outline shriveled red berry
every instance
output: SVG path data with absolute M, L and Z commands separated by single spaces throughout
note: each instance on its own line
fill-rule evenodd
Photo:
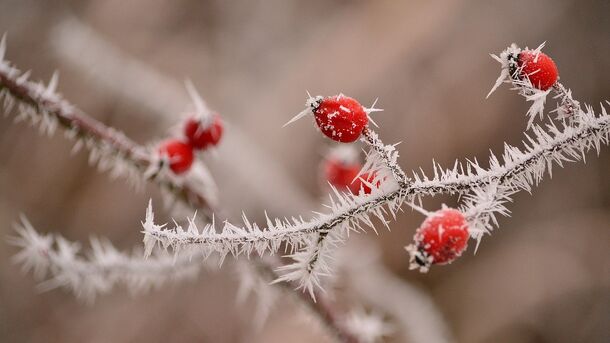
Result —
M 368 118 L 364 108 L 359 102 L 352 98 L 342 95 L 323 98 L 320 102 L 314 105 L 313 111 L 316 122 L 321 131 L 328 137 L 335 141 L 347 143 L 357 140 L 368 123 Z
M 204 149 L 210 146 L 214 146 L 218 144 L 223 134 L 223 124 L 219 115 L 214 115 L 209 123 L 207 123 L 203 120 L 195 118 L 189 118 L 186 123 L 184 129 L 184 133 L 191 145 L 196 149 Z
M 354 194 L 358 195 L 361 189 L 366 194 L 371 194 L 372 190 L 369 184 L 372 184 L 376 176 L 376 173 L 371 173 L 365 172 L 358 178 L 352 183 L 349 186 L 350 191 Z M 379 180 L 373 185 L 377 188 L 381 186 L 381 181 Z M 364 181 L 362 180 L 366 180 L 366 184 Z
M 348 188 L 356 177 L 362 167 L 361 163 L 355 162 L 348 162 L 335 159 L 327 159 L 324 164 L 324 176 L 329 183 L 334 186 L 338 188 Z
M 171 139 L 164 142 L 160 145 L 158 150 L 162 157 L 167 158 L 171 170 L 176 174 L 180 174 L 189 170 L 193 162 L 193 147 L 189 144 L 176 139 Z
M 558 70 L 553 60 L 547 55 L 541 52 L 530 50 L 524 50 L 519 54 L 517 62 L 518 66 L 521 68 L 520 77 L 523 78 L 528 77 L 533 86 L 541 90 L 546 90 L 553 86 L 557 82 L 558 76 Z
M 468 224 L 463 214 L 459 210 L 448 208 L 444 208 L 428 216 L 428 217 L 417 230 L 414 237 L 414 243 L 407 248 L 411 255 L 412 267 L 418 267 L 423 271 L 427 271 L 430 265 L 435 264 L 443 264 L 450 263 L 462 254 L 467 247 L 467 242 L 469 237 Z

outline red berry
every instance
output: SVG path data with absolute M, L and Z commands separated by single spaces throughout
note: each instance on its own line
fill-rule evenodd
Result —
M 467 247 L 467 243 L 469 236 L 467 221 L 462 213 L 456 209 L 446 208 L 438 211 L 428 216 L 416 232 L 414 238 L 415 244 L 407 248 L 411 255 L 411 260 L 424 271 L 432 264 L 441 264 L 450 263 L 462 254 Z
M 352 183 L 349 186 L 350 191 L 354 194 L 358 195 L 361 189 L 366 194 L 370 194 L 372 191 L 371 187 L 368 185 L 372 183 L 376 176 L 376 173 L 369 173 L 364 173 Z M 374 186 L 378 188 L 381 184 L 381 181 L 379 179 Z M 362 181 L 366 179 L 366 183 Z
M 162 157 L 167 158 L 169 162 L 170 168 L 175 174 L 180 174 L 190 169 L 193 162 L 193 147 L 189 144 L 176 139 L 170 139 L 161 144 L 158 150 Z
M 352 182 L 356 177 L 363 166 L 356 162 L 351 163 L 339 160 L 334 159 L 330 159 L 325 161 L 324 170 L 324 175 L 326 179 L 332 185 L 338 188 L 345 188 L 349 187 Z
M 517 64 L 521 68 L 520 77 L 523 78 L 528 77 L 533 86 L 541 90 L 546 90 L 553 86 L 557 82 L 558 76 L 558 70 L 553 60 L 547 55 L 541 52 L 529 50 L 524 50 L 519 54 Z
M 359 102 L 352 98 L 342 95 L 328 97 L 315 104 L 313 111 L 317 125 L 325 135 L 335 141 L 347 143 L 357 140 L 368 122 L 368 118 L 364 108 Z
M 223 123 L 219 115 L 213 115 L 212 120 L 208 123 L 206 123 L 200 119 L 195 118 L 191 118 L 187 121 L 184 129 L 184 133 L 191 145 L 196 149 L 203 149 L 210 145 L 213 146 L 217 145 L 222 136 L 223 130 Z

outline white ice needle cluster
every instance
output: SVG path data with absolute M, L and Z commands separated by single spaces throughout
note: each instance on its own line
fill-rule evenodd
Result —
M 169 281 L 176 281 L 195 277 L 204 264 L 192 262 L 189 257 L 184 255 L 177 258 L 166 253 L 159 253 L 148 259 L 144 258 L 141 251 L 136 251 L 132 254 L 127 254 L 117 251 L 108 240 L 91 239 L 91 249 L 86 256 L 79 255 L 80 247 L 78 243 L 71 242 L 58 235 L 38 233 L 24 216 L 21 222 L 15 225 L 18 236 L 10 238 L 10 242 L 14 245 L 20 247 L 21 251 L 14 256 L 14 261 L 22 265 L 24 271 L 33 270 L 34 277 L 38 280 L 44 280 L 39 286 L 42 291 L 62 287 L 72 291 L 77 297 L 89 302 L 93 301 L 96 295 L 109 292 L 117 285 L 121 285 L 127 288 L 131 293 L 139 293 L 153 288 L 157 288 Z

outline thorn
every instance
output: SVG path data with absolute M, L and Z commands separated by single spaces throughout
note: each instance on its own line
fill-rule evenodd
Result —
M 195 107 L 197 114 L 204 115 L 208 113 L 208 110 L 206 104 L 197 91 L 194 85 L 190 79 L 186 79 L 185 82 L 185 86 L 190 97 Z
M 56 70 L 55 70 L 48 84 L 46 89 L 46 93 L 50 95 L 51 94 L 55 93 L 55 92 L 57 88 L 59 76 L 59 72 Z
M 311 109 L 307 108 L 302 111 L 295 116 L 282 126 L 282 128 L 283 128 L 293 123 L 309 114 L 313 114 L 312 113 Z
M 7 36 L 6 31 L 2 36 L 1 40 L 0 41 L 0 61 L 3 61 L 4 59 L 5 54 L 6 50 L 6 38 Z
M 377 97 L 373 103 L 370 108 L 363 107 L 366 114 L 368 115 L 371 113 L 376 112 L 380 112 L 384 111 L 383 109 L 375 108 L 376 102 L 377 104 L 379 97 L 378 99 Z
M 20 83 L 24 83 L 28 80 L 29 76 L 30 78 L 31 70 L 25 71 L 27 72 L 22 73 L 22 75 L 17 78 L 17 82 Z

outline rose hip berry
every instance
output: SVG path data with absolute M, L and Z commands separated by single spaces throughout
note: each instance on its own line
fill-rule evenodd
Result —
M 558 70 L 553 60 L 547 55 L 541 52 L 530 50 L 523 50 L 518 56 L 517 63 L 520 68 L 520 78 L 528 77 L 533 86 L 541 90 L 547 90 L 557 82 L 558 76 Z
M 313 104 L 313 112 L 317 125 L 324 134 L 331 139 L 340 142 L 347 143 L 356 141 L 368 123 L 368 117 L 364 108 L 359 102 L 352 98 L 342 95 L 327 97 Z
M 190 144 L 196 149 L 204 149 L 210 146 L 214 146 L 218 144 L 223 134 L 223 124 L 220 116 L 215 114 L 208 123 L 200 119 L 192 118 L 188 119 L 184 128 L 184 134 L 187 138 Z
M 417 230 L 414 236 L 414 243 L 407 248 L 411 256 L 411 268 L 418 268 L 425 273 L 432 264 L 443 264 L 450 263 L 460 256 L 467 247 L 467 243 L 469 236 L 467 221 L 462 213 L 456 209 L 444 208 L 428 216 L 428 217 Z
M 338 188 L 348 188 L 352 182 L 356 177 L 362 167 L 361 163 L 355 162 L 348 162 L 340 160 L 334 159 L 329 159 L 325 161 L 324 168 L 324 176 L 327 181 L 332 185 Z
M 168 160 L 170 168 L 175 174 L 180 174 L 189 170 L 193 162 L 193 147 L 189 144 L 176 139 L 170 139 L 161 144 L 158 150 L 162 157 Z

